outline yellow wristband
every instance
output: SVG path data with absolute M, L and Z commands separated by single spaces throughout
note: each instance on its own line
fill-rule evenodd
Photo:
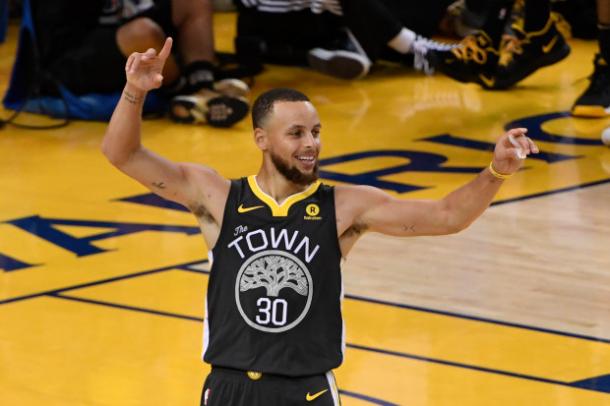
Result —
M 494 161 L 490 162 L 489 167 L 488 167 L 491 174 L 495 177 L 499 179 L 505 180 L 511 177 L 514 174 L 503 174 L 496 171 L 493 166 L 493 162 Z

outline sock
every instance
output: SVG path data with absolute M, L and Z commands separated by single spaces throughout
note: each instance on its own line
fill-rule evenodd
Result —
M 524 28 L 526 32 L 540 31 L 546 24 L 550 17 L 551 9 L 549 0 L 525 0 L 525 9 Z
M 604 24 L 598 24 L 598 35 L 600 51 L 602 56 L 606 62 L 606 63 L 610 64 L 610 25 Z
M 402 28 L 400 32 L 392 39 L 388 42 L 388 46 L 393 49 L 402 54 L 410 53 L 414 42 L 416 38 L 416 34 L 412 31 L 406 28 Z
M 502 36 L 512 8 L 513 2 L 512 0 L 504 1 L 496 1 L 489 5 L 487 18 L 482 28 L 485 33 L 491 38 L 492 45 L 495 49 L 499 49 Z
M 202 89 L 213 89 L 215 68 L 213 64 L 207 61 L 196 61 L 189 64 L 184 68 L 182 76 L 185 80 L 185 84 L 181 92 L 183 94 L 192 94 Z

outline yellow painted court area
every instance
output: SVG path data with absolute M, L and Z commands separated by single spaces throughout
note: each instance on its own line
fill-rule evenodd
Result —
M 610 406 L 610 148 L 600 145 L 599 134 L 610 121 L 574 119 L 567 114 L 574 100 L 586 86 L 596 43 L 572 40 L 572 53 L 566 60 L 538 72 L 509 92 L 489 92 L 439 76 L 427 77 L 409 70 L 385 66 L 359 82 L 343 82 L 300 68 L 270 66 L 255 82 L 253 97 L 272 87 L 293 86 L 307 93 L 317 107 L 322 121 L 322 181 L 333 184 L 364 180 L 401 198 L 438 198 L 472 179 L 492 158 L 488 148 L 510 122 L 527 126 L 544 154 L 527 160 L 524 169 L 504 184 L 496 202 L 471 228 L 455 236 L 400 240 L 372 234 L 359 241 L 343 266 L 345 293 L 343 312 L 347 328 L 345 363 L 335 372 L 344 405 L 468 406 L 571 405 Z M 201 361 L 204 301 L 208 278 L 206 247 L 191 213 L 149 198 L 147 190 L 109 165 L 99 150 L 105 123 L 75 122 L 60 130 L 30 131 L 7 126 L 0 133 L 0 265 L 0 405 L 75 405 L 135 406 L 198 405 L 201 388 L 209 367 Z M 249 120 L 227 130 L 179 125 L 163 119 L 144 122 L 144 145 L 171 159 L 205 163 L 231 179 L 256 173 L 261 158 L 252 140 Z M 7 86 L 16 42 L 16 27 L 12 25 L 7 42 L 0 47 L 0 82 Z M 215 19 L 219 48 L 229 49 L 235 16 L 221 13 Z M 42 120 L 25 114 L 20 120 Z

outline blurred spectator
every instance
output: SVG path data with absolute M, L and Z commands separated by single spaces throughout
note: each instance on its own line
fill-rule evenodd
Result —
M 170 115 L 175 121 L 197 123 L 206 121 L 215 126 L 229 126 L 245 117 L 248 110 L 248 101 L 244 98 L 249 88 L 242 82 L 234 79 L 215 82 L 216 71 L 212 25 L 212 8 L 210 0 L 119 0 L 56 0 L 52 2 L 36 0 L 35 9 L 37 28 L 40 35 L 43 62 L 52 76 L 76 94 L 95 92 L 102 93 L 120 91 L 125 83 L 124 67 L 128 56 L 133 52 L 154 48 L 160 50 L 167 35 L 176 38 L 176 51 L 164 66 L 164 89 L 170 97 Z M 209 114 L 213 105 L 215 114 Z
M 588 87 L 580 97 L 576 100 L 572 109 L 573 116 L 598 118 L 605 117 L 610 115 L 610 15 L 610 0 L 597 0 L 597 11 L 599 52 L 594 56 L 594 70 Z
M 550 0 L 526 0 L 522 10 L 513 21 L 510 33 L 504 37 L 506 25 L 510 19 L 514 1 L 510 0 L 494 0 L 483 2 L 479 0 L 465 1 L 465 6 L 471 16 L 471 26 L 481 26 L 475 33 L 469 35 L 456 47 L 449 51 L 436 51 L 428 54 L 429 59 L 435 68 L 450 77 L 461 82 L 478 84 L 487 89 L 507 89 L 522 80 L 540 68 L 554 64 L 568 56 L 570 49 L 565 39 L 556 26 L 556 19 L 551 15 Z
M 308 65 L 320 72 L 344 79 L 357 79 L 365 76 L 374 62 L 379 59 L 390 59 L 409 65 L 424 63 L 423 55 L 428 49 L 448 50 L 451 46 L 424 38 L 436 32 L 439 23 L 450 1 L 446 0 L 435 0 L 426 2 L 399 0 L 237 0 L 239 10 L 237 47 L 238 53 L 259 55 L 268 62 Z

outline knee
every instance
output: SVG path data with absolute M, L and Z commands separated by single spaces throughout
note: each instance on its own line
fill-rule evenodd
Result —
M 127 56 L 134 52 L 143 52 L 149 48 L 154 48 L 158 50 L 162 47 L 165 39 L 165 33 L 159 25 L 149 18 L 138 18 L 120 27 L 117 32 L 117 43 L 122 53 Z

